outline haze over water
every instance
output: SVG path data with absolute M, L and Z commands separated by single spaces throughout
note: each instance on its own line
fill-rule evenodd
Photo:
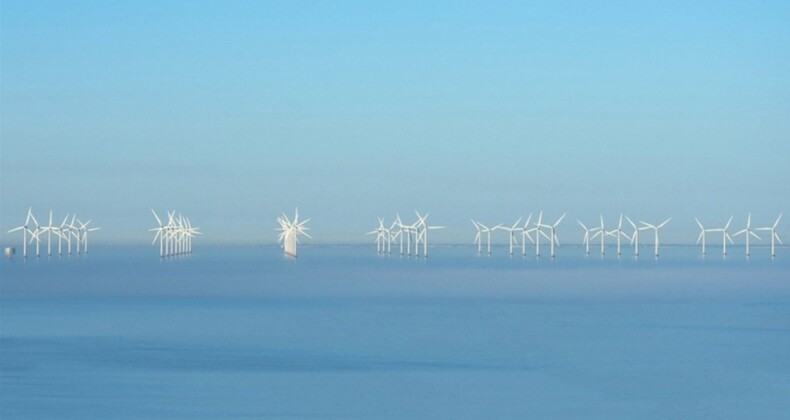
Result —
M 733 247 L 727 260 L 712 252 L 702 261 L 697 247 L 662 247 L 662 258 L 624 256 L 617 259 L 611 246 L 603 259 L 595 251 L 587 258 L 579 246 L 562 246 L 556 259 L 509 256 L 505 247 L 495 246 L 491 257 L 477 257 L 472 246 L 432 247 L 428 259 L 376 255 L 372 246 L 303 246 L 298 260 L 283 258 L 278 247 L 196 247 L 193 256 L 160 260 L 152 247 L 95 247 L 87 257 L 2 260 L 0 270 L 0 418 L 215 418 L 219 417 L 434 418 L 784 418 L 790 406 L 790 281 L 786 247 L 773 262 L 764 247 L 755 247 L 748 262 L 741 247 Z

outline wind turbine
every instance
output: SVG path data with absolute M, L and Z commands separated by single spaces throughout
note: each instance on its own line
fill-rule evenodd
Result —
M 584 245 L 586 250 L 586 254 L 589 255 L 590 251 L 589 249 L 590 241 L 590 229 L 587 228 L 582 222 L 577 219 L 578 224 L 584 229 L 583 245 Z
M 31 238 L 29 242 L 31 244 L 35 239 L 36 243 L 36 257 L 40 257 L 40 236 L 42 231 L 35 217 L 32 213 L 31 209 L 29 209 L 29 216 L 33 221 L 35 225 L 35 230 L 31 231 Z M 26 224 L 27 226 L 27 221 Z
M 69 215 L 67 214 L 64 219 L 60 226 L 55 228 L 55 231 L 58 237 L 58 255 L 62 257 L 62 240 L 67 240 L 70 244 L 71 237 L 66 223 Z
M 27 245 L 28 241 L 27 237 L 28 233 L 34 234 L 29 228 L 29 224 L 31 219 L 36 220 L 32 214 L 32 206 L 28 211 L 25 222 L 23 225 L 12 229 L 7 232 L 8 233 L 16 232 L 21 230 L 23 233 L 23 258 L 27 258 Z
M 549 226 L 542 223 L 542 209 L 539 213 L 538 219 L 534 226 L 535 235 L 535 239 L 536 257 L 540 257 L 540 240 L 541 234 L 545 239 L 551 240 L 551 238 L 543 232 L 542 228 Z
M 48 225 L 40 227 L 40 233 L 47 233 L 47 254 L 50 258 L 52 254 L 51 251 L 51 237 L 52 233 L 58 229 L 53 225 L 53 213 L 50 209 L 49 217 L 49 221 Z
M 735 233 L 733 237 L 743 234 L 745 235 L 746 243 L 746 256 L 749 257 L 750 255 L 750 236 L 752 236 L 758 240 L 762 239 L 757 235 L 754 232 L 751 228 L 751 213 L 748 214 L 746 227 L 742 230 Z
M 78 239 L 77 229 L 75 225 L 76 218 L 76 214 L 72 214 L 72 218 L 66 227 L 66 235 L 68 235 L 67 243 L 68 247 L 68 255 L 72 254 L 71 246 L 71 242 L 72 238 L 77 237 Z
M 731 216 L 723 228 L 708 229 L 708 233 L 718 232 L 722 232 L 722 246 L 723 256 L 727 256 L 727 241 L 729 240 L 730 243 L 734 243 L 731 236 L 729 235 L 727 231 L 732 221 L 733 217 Z
M 425 223 L 430 213 L 428 213 L 424 216 L 420 216 L 419 212 L 415 211 L 419 220 L 418 219 L 419 226 L 423 227 L 421 232 L 423 247 L 423 256 L 427 258 L 428 254 L 427 252 L 428 242 L 428 231 L 431 230 L 444 229 L 444 226 L 429 226 Z M 419 255 L 416 252 L 415 255 Z
M 192 227 L 190 219 L 187 216 L 185 219 L 185 224 L 186 228 L 185 232 L 187 237 L 187 253 L 191 254 L 192 248 L 192 238 L 196 235 L 200 235 L 204 234 L 198 230 L 201 228 L 196 227 Z
M 404 226 L 400 217 L 396 212 L 396 217 L 390 229 L 393 230 L 397 225 L 398 229 L 396 233 L 391 236 L 391 240 L 399 239 L 399 249 L 400 255 L 403 255 L 403 242 Z
M 639 221 L 644 225 L 645 228 L 654 230 L 654 239 L 655 257 L 659 257 L 659 232 L 658 234 L 659 229 L 666 225 L 672 218 L 665 219 L 665 221 L 658 225 L 654 225 L 647 223 L 643 221 Z
M 379 224 L 378 228 L 365 234 L 369 235 L 376 234 L 375 240 L 377 247 L 377 253 L 380 254 L 384 253 L 385 247 L 384 241 L 386 240 L 385 235 L 389 236 L 389 231 L 385 227 L 383 218 L 378 218 Z
M 513 225 L 509 227 L 500 225 L 498 229 L 504 230 L 509 232 L 509 253 L 512 257 L 513 253 L 514 242 L 517 247 L 518 242 L 515 235 L 517 231 L 522 230 L 518 226 L 522 220 L 520 216 L 517 221 Z
M 600 226 L 592 228 L 590 231 L 596 231 L 591 238 L 590 236 L 590 241 L 600 236 L 600 251 L 602 256 L 605 255 L 605 239 L 606 233 L 603 216 L 600 214 Z
M 626 219 L 632 227 L 634 231 L 630 238 L 632 246 L 634 244 L 634 254 L 637 258 L 639 255 L 639 231 L 647 229 L 648 228 L 637 227 L 635 223 L 627 216 L 625 216 Z
M 702 247 L 702 255 L 705 256 L 706 254 L 706 233 L 707 231 L 699 220 L 695 217 L 694 219 L 697 224 L 700 228 L 700 233 L 696 242 L 698 245 L 701 241 Z
M 476 234 L 472 244 L 477 244 L 478 255 L 482 254 L 482 234 L 483 230 L 482 226 L 478 224 L 475 220 L 471 219 L 470 219 L 476 230 Z
M 522 235 L 522 256 L 526 256 L 526 240 L 529 239 L 534 245 L 535 241 L 530 235 L 530 233 L 537 231 L 537 227 L 529 228 L 530 221 L 533 213 L 530 213 L 527 218 L 524 225 L 521 229 Z
M 550 230 L 550 250 L 551 258 L 555 258 L 555 242 L 558 247 L 559 243 L 556 233 L 556 228 L 562 221 L 566 215 L 564 212 L 560 217 L 554 224 L 550 225 L 541 225 Z
M 623 219 L 623 215 L 621 212 L 617 228 L 613 230 L 605 233 L 610 236 L 615 236 L 617 240 L 617 255 L 620 256 L 621 254 L 621 237 L 624 236 L 630 239 L 630 238 L 622 229 Z
M 91 222 L 91 220 L 88 220 L 85 224 L 81 224 L 80 230 L 82 230 L 83 252 L 87 255 L 88 251 L 88 233 L 91 232 L 101 229 L 102 228 L 98 227 L 88 228 L 88 226 Z
M 501 227 L 501 225 L 497 225 L 491 228 L 490 228 L 482 223 L 473 220 L 473 223 L 480 227 L 480 234 L 485 233 L 487 236 L 487 254 L 490 255 L 491 253 L 491 231 L 496 230 Z
M 771 256 L 774 257 L 776 256 L 775 251 L 775 242 L 779 242 L 780 245 L 784 245 L 783 244 L 777 233 L 777 227 L 782 217 L 782 213 L 780 213 L 772 227 L 759 228 L 755 230 L 770 231 L 771 237 Z
M 165 257 L 165 251 L 164 246 L 165 242 L 164 235 L 165 237 L 166 227 L 162 223 L 161 219 L 152 208 L 151 211 L 155 218 L 157 222 L 158 226 L 148 230 L 157 232 L 156 233 L 152 242 L 152 246 L 159 238 L 160 252 L 160 257 Z
M 81 243 L 81 229 L 74 224 L 75 222 L 82 225 L 82 222 L 77 218 L 75 213 L 72 219 L 70 232 L 76 241 L 76 253 L 79 254 L 81 253 L 80 249 Z
M 299 222 L 298 208 L 296 208 L 293 222 L 292 223 L 284 213 L 277 220 L 280 225 L 279 232 L 280 230 L 279 240 L 283 247 L 284 253 L 293 257 L 297 257 L 297 253 L 298 235 L 302 234 L 310 238 L 312 238 L 306 231 L 310 229 L 304 225 L 311 220 L 309 219 Z

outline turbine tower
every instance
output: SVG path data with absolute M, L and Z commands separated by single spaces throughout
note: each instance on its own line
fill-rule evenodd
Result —
M 558 247 L 559 243 L 556 233 L 556 228 L 562 221 L 566 215 L 564 212 L 557 221 L 553 224 L 547 226 L 550 231 L 550 252 L 551 258 L 555 258 L 555 242 Z
M 530 233 L 537 231 L 537 227 L 529 228 L 530 221 L 533 213 L 530 213 L 524 224 L 525 225 L 521 228 L 522 236 L 522 256 L 526 256 L 527 249 L 526 248 L 526 240 L 529 239 L 534 245 L 535 241 L 530 235 Z
M 654 225 L 647 223 L 643 221 L 640 221 L 646 229 L 654 229 L 654 242 L 655 254 L 654 252 L 655 257 L 659 257 L 659 229 L 666 225 L 672 218 L 665 219 L 665 221 L 658 225 Z
M 588 256 L 590 252 L 589 248 L 590 242 L 590 229 L 587 228 L 582 222 L 577 219 L 578 224 L 584 229 L 583 245 L 585 246 L 586 253 Z
M 392 225 L 391 230 L 398 226 L 398 231 L 391 236 L 391 240 L 399 239 L 400 255 L 403 255 L 403 238 L 404 230 L 405 226 L 403 225 L 399 214 L 396 214 L 396 218 Z
M 542 209 L 539 213 L 539 216 L 534 228 L 536 238 L 535 239 L 536 257 L 540 257 L 540 239 L 541 235 L 548 240 L 552 239 L 544 232 L 543 232 L 542 228 L 550 226 L 542 223 Z
M 759 228 L 755 230 L 770 231 L 771 237 L 771 256 L 774 257 L 776 256 L 775 251 L 775 242 L 779 242 L 780 245 L 784 245 L 778 235 L 777 230 L 778 225 L 783 215 L 780 213 L 772 227 Z
M 426 213 L 425 216 L 420 216 L 419 212 L 415 211 L 418 218 L 418 240 L 420 236 L 423 246 L 423 255 L 426 259 L 428 256 L 427 250 L 428 248 L 428 231 L 433 230 L 444 229 L 444 226 L 429 226 L 425 223 L 430 213 Z M 419 255 L 416 251 L 414 255 Z M 417 251 L 417 249 L 414 250 Z
M 384 222 L 383 218 L 378 217 L 379 225 L 375 230 L 366 233 L 366 235 L 371 235 L 375 234 L 376 236 L 375 240 L 377 247 L 377 254 L 383 253 L 384 247 L 384 236 L 386 229 L 384 226 Z
M 699 219 L 695 217 L 694 219 L 700 229 L 700 233 L 697 239 L 696 243 L 699 244 L 701 241 L 702 249 L 702 255 L 705 256 L 706 254 L 706 233 L 707 231 L 699 220 Z
M 278 239 L 282 246 L 285 254 L 293 257 L 297 257 L 297 253 L 298 235 L 302 234 L 310 238 L 312 237 L 305 231 L 310 230 L 304 225 L 311 220 L 309 219 L 299 222 L 298 208 L 296 208 L 294 218 L 291 222 L 283 212 L 282 216 L 277 218 L 277 221 L 280 225 L 279 231 L 281 232 Z
M 627 216 L 625 216 L 626 219 L 632 227 L 634 231 L 630 238 L 632 246 L 634 244 L 634 256 L 639 257 L 639 231 L 647 228 L 638 228 L 634 222 Z
M 624 236 L 630 239 L 630 238 L 622 229 L 623 219 L 623 215 L 621 212 L 617 228 L 613 230 L 606 233 L 607 235 L 616 237 L 617 243 L 617 255 L 620 256 L 621 254 L 621 237 Z
M 69 215 L 67 214 L 62 222 L 59 226 L 55 228 L 55 232 L 58 237 L 58 255 L 62 257 L 62 241 L 67 240 L 70 244 L 70 233 L 68 229 L 67 221 Z
M 600 214 L 600 225 L 591 229 L 591 232 L 596 231 L 591 238 L 590 236 L 590 241 L 600 236 L 600 252 L 602 256 L 605 255 L 605 239 L 606 233 L 603 216 Z
M 731 236 L 727 232 L 732 221 L 733 217 L 731 216 L 723 228 L 719 228 L 709 229 L 707 233 L 722 232 L 722 247 L 723 256 L 727 256 L 727 243 L 728 239 L 731 244 L 734 243 Z
M 33 234 L 29 227 L 29 222 L 30 224 L 31 219 L 36 220 L 32 214 L 32 206 L 28 211 L 25 222 L 22 226 L 17 227 L 10 230 L 6 233 L 11 233 L 22 230 L 23 234 L 23 258 L 27 258 L 27 245 L 28 241 L 27 237 L 28 233 Z
M 749 257 L 750 255 L 750 236 L 752 236 L 758 240 L 762 239 L 757 235 L 754 232 L 751 228 L 751 213 L 749 213 L 747 219 L 747 223 L 746 227 L 742 230 L 735 233 L 732 237 L 738 236 L 742 234 L 745 235 L 746 245 L 746 256 Z
M 80 226 L 79 230 L 81 233 L 81 238 L 80 240 L 83 244 L 83 251 L 86 255 L 88 252 L 88 233 L 101 229 L 100 227 L 96 227 L 90 228 L 87 226 L 92 222 L 89 219 L 86 223 L 79 222 Z
M 509 255 L 513 256 L 514 245 L 518 245 L 516 237 L 516 232 L 522 230 L 518 227 L 522 219 L 519 217 L 515 223 L 511 227 L 505 226 L 500 225 L 496 228 L 509 232 Z
M 487 254 L 491 256 L 491 232 L 501 227 L 501 225 L 497 225 L 492 228 L 490 228 L 482 223 L 472 220 L 473 223 L 480 228 L 481 238 L 482 240 L 482 235 L 484 232 L 487 236 Z
M 482 255 L 482 237 L 483 227 L 476 222 L 475 220 L 471 219 L 470 219 L 476 230 L 476 234 L 474 240 L 473 239 L 473 244 L 477 245 L 477 249 L 478 255 Z
M 155 218 L 157 222 L 158 226 L 148 230 L 157 232 L 156 233 L 152 242 L 152 246 L 159 238 L 160 250 L 160 257 L 165 257 L 165 241 L 166 227 L 162 224 L 161 220 L 152 208 L 151 211 Z

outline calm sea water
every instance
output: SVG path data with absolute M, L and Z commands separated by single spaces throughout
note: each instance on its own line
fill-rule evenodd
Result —
M 472 247 L 435 247 L 427 259 L 376 256 L 373 247 L 304 246 L 298 260 L 283 258 L 276 247 L 197 247 L 190 257 L 160 260 L 154 247 L 116 247 L 95 245 L 88 257 L 3 260 L 0 264 L 0 416 L 4 418 L 308 418 L 787 418 L 790 402 L 790 249 L 782 248 L 773 262 L 765 248 L 753 248 L 753 257 L 746 261 L 742 248 L 733 247 L 727 260 L 713 252 L 703 261 L 696 247 L 663 247 L 661 259 L 607 256 L 584 256 L 579 247 L 562 246 L 557 258 L 507 257 L 506 249 L 497 246 L 492 257 L 477 257 Z

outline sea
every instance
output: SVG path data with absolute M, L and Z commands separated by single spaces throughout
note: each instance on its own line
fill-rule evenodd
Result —
M 474 246 L 431 246 L 428 258 L 376 253 L 375 245 L 303 245 L 297 258 L 285 257 L 277 246 L 202 246 L 197 242 L 191 255 L 160 259 L 158 247 L 92 245 L 89 255 L 0 260 L 0 419 L 308 418 L 359 419 L 625 419 L 712 418 L 787 419 L 790 415 L 790 248 L 779 248 L 774 259 L 768 247 L 754 247 L 748 260 L 742 247 L 730 247 L 727 259 L 713 246 L 703 259 L 697 246 L 662 246 L 659 259 L 645 246 L 637 259 L 627 247 L 619 258 L 613 246 L 586 255 L 582 247 L 562 245 L 553 259 L 546 248 L 538 259 L 531 246 L 526 257 L 495 245 L 491 255 L 478 255 Z

